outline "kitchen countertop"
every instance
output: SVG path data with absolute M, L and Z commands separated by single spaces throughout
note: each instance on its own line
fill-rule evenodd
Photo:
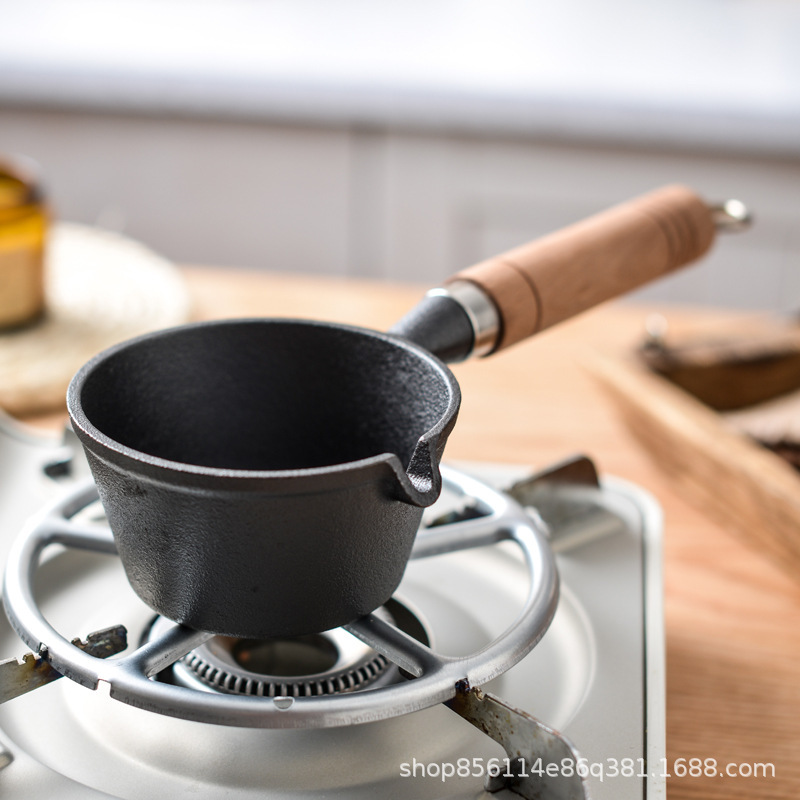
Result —
M 557 3 L 473 0 L 391 3 L 312 0 L 201 0 L 187 5 L 183 0 L 28 0 L 24 3 L 0 0 L 0 105 L 37 105 L 157 114 L 207 115 L 324 124 L 452 131 L 648 145 L 664 145 L 798 156 L 800 145 L 800 4 L 779 0 L 674 0 L 643 4 L 632 0 L 567 0 Z
M 454 366 L 463 392 L 462 412 L 447 447 L 446 459 L 497 461 L 541 467 L 580 450 L 592 456 L 603 473 L 627 478 L 652 492 L 665 510 L 666 526 L 664 547 L 667 654 L 667 752 L 670 765 L 676 758 L 716 758 L 719 764 L 774 763 L 776 778 L 674 777 L 667 781 L 670 800 L 794 799 L 800 786 L 800 584 L 792 581 L 778 568 L 685 502 L 629 435 L 583 365 L 595 349 L 607 352 L 625 350 L 638 342 L 647 312 L 634 306 L 609 305 L 489 359 Z M 198 316 L 296 316 L 327 319 L 385 329 L 417 301 L 423 289 L 355 281 L 193 269 L 188 274 Z M 671 324 L 699 316 L 667 311 Z
M 584 367 L 596 350 L 608 353 L 627 349 L 639 342 L 647 310 L 629 305 L 608 305 L 487 360 L 454 366 L 463 392 L 462 411 L 447 448 L 446 459 L 507 462 L 542 467 L 579 450 L 593 457 L 601 472 L 626 478 L 651 491 L 663 507 L 666 519 L 664 548 L 667 663 L 667 754 L 670 767 L 679 758 L 715 758 L 718 765 L 774 763 L 775 778 L 673 777 L 667 780 L 670 800 L 795 799 L 800 782 L 800 584 L 684 501 L 631 438 Z M 384 329 L 411 307 L 422 294 L 422 289 L 346 280 L 193 268 L 186 271 L 197 318 L 236 316 L 293 316 L 342 321 Z M 672 325 L 705 317 L 706 312 L 666 311 Z

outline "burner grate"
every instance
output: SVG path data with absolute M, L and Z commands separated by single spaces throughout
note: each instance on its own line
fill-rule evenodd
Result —
M 518 616 L 503 633 L 476 653 L 460 657 L 443 656 L 374 612 L 346 626 L 347 631 L 415 678 L 409 681 L 364 692 L 312 697 L 277 696 L 269 698 L 205 693 L 149 679 L 212 637 L 170 622 L 158 636 L 129 655 L 101 661 L 75 647 L 46 621 L 35 601 L 32 582 L 44 551 L 53 544 L 114 555 L 114 541 L 108 528 L 77 523 L 73 518 L 97 498 L 94 485 L 79 488 L 44 512 L 18 539 L 7 562 L 4 598 L 7 615 L 17 633 L 33 649 L 46 653 L 46 658 L 60 673 L 93 690 L 102 681 L 109 685 L 111 698 L 146 710 L 190 720 L 243 727 L 284 728 L 321 728 L 364 723 L 402 715 L 453 699 L 457 684 L 481 685 L 502 674 L 531 651 L 545 633 L 555 613 L 558 595 L 558 579 L 552 554 L 542 529 L 513 498 L 453 469 L 442 468 L 444 484 L 453 494 L 471 497 L 483 515 L 421 530 L 411 558 L 419 559 L 507 542 L 515 542 L 523 555 L 529 578 L 527 595 Z

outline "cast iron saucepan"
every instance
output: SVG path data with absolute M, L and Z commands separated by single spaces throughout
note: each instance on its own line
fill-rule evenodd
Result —
M 343 625 L 375 609 L 391 596 L 402 578 L 424 507 L 436 501 L 441 485 L 439 462 L 460 405 L 459 386 L 443 362 L 498 351 L 585 309 L 699 257 L 711 245 L 715 232 L 713 210 L 688 189 L 670 186 L 461 272 L 434 292 L 387 334 L 342 325 L 279 319 L 251 319 L 194 324 L 146 335 L 106 350 L 80 369 L 69 387 L 68 405 L 74 429 L 82 441 L 129 580 L 136 593 L 155 611 L 194 628 L 215 633 L 256 638 L 297 636 Z

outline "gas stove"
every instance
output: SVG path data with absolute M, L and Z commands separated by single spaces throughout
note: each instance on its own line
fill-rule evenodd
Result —
M 474 463 L 445 468 L 443 497 L 425 515 L 413 556 L 398 592 L 386 606 L 344 628 L 289 640 L 262 641 L 208 636 L 159 618 L 136 597 L 126 580 L 82 456 L 70 433 L 62 443 L 4 423 L 0 428 L 0 559 L 5 566 L 5 618 L 0 621 L 0 656 L 14 660 L 0 667 L 0 690 L 10 674 L 50 683 L 0 704 L 0 792 L 9 799 L 46 791 L 58 797 L 475 798 L 490 790 L 498 797 L 626 799 L 667 796 L 658 768 L 665 755 L 663 627 L 659 508 L 643 490 L 615 478 L 598 479 L 591 461 L 580 456 L 532 475 L 528 468 Z M 70 641 L 101 630 L 78 647 Z M 52 667 L 69 677 L 58 681 Z

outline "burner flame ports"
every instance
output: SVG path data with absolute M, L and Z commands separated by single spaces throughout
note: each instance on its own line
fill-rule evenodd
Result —
M 385 657 L 344 629 L 338 628 L 321 633 L 281 639 L 260 639 L 216 636 L 201 644 L 159 677 L 164 681 L 204 691 L 272 698 L 276 708 L 283 710 L 290 707 L 294 698 L 346 694 L 380 686 L 401 680 L 401 672 Z M 391 624 L 395 624 L 425 644 L 429 644 L 429 636 L 425 625 L 415 613 L 393 598 L 387 605 L 373 612 Z M 151 640 L 158 637 L 168 621 L 158 616 L 145 638 Z

